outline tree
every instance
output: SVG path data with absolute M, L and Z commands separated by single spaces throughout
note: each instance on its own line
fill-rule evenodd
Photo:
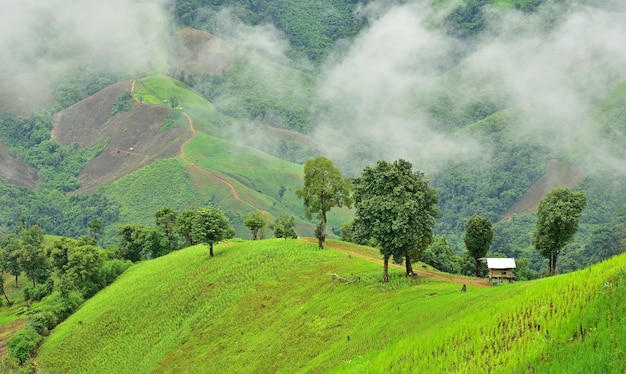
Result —
M 177 248 L 176 242 L 175 229 L 177 221 L 177 216 L 176 212 L 172 209 L 167 207 L 163 207 L 155 213 L 155 218 L 157 227 L 163 232 L 166 238 L 167 242 L 166 246 L 168 250 L 172 250 Z
M 99 239 L 103 232 L 102 227 L 102 223 L 100 219 L 96 218 L 92 219 L 88 223 L 89 232 L 91 236 L 95 241 L 97 243 Z
M 453 274 L 458 274 L 461 270 L 460 264 L 461 260 L 459 256 L 455 254 L 445 235 L 439 236 L 435 235 L 432 242 L 425 251 L 422 257 L 422 261 L 441 271 Z
M 579 219 L 586 204 L 586 195 L 585 191 L 573 192 L 565 188 L 561 188 L 550 191 L 541 201 L 538 210 L 536 227 L 533 235 L 532 244 L 535 246 L 536 250 L 549 260 L 549 275 L 556 275 L 556 268 L 557 256 L 564 247 L 573 240 L 575 234 L 578 230 Z
M 207 207 L 197 210 L 194 218 L 191 232 L 191 236 L 194 242 L 208 244 L 210 249 L 210 256 L 214 257 L 213 247 L 215 243 L 232 236 L 230 224 L 229 220 L 219 208 Z
M 177 233 L 187 242 L 188 246 L 191 246 L 196 244 L 191 234 L 192 233 L 193 225 L 196 215 L 196 211 L 189 209 L 184 211 L 179 215 L 177 216 L 176 223 L 174 230 Z
M 262 211 L 251 211 L 244 219 L 244 225 L 252 231 L 252 239 L 257 241 L 259 230 L 262 230 L 267 224 L 268 220 L 265 216 Z
M 481 273 L 481 262 L 479 259 L 485 256 L 489 249 L 493 241 L 494 233 L 491 222 L 488 218 L 476 215 L 474 215 L 468 219 L 465 225 L 466 229 L 466 232 L 464 236 L 464 243 L 470 255 L 475 261 L 475 265 L 476 277 L 480 277 Z
M 4 248 L 0 248 L 1 253 L 0 254 L 0 287 L 0 291 L 4 297 L 6 301 L 8 306 L 11 306 L 12 304 L 6 293 L 6 292 L 4 284 L 4 273 L 7 268 L 7 264 L 6 262 L 8 258 L 6 257 L 4 252 Z
M 393 257 L 394 262 L 399 263 L 404 259 L 408 260 L 407 269 L 407 275 L 410 270 L 410 252 L 421 247 L 430 240 L 438 211 L 435 205 L 437 201 L 437 191 L 428 186 L 428 179 L 420 172 L 413 172 L 411 163 L 401 159 L 391 163 L 384 161 L 379 161 L 375 167 L 366 167 L 360 177 L 354 179 L 354 199 L 356 211 L 353 226 L 353 237 L 360 242 L 365 242 L 372 238 L 377 242 L 384 260 L 383 282 L 388 282 L 388 260 Z
M 65 268 L 65 274 L 82 293 L 84 297 L 89 297 L 96 293 L 100 286 L 100 273 L 103 263 L 102 251 L 93 245 L 85 245 L 83 246 L 74 246 L 68 250 L 68 261 Z
M 118 255 L 120 258 L 129 260 L 133 262 L 141 261 L 143 249 L 143 240 L 141 237 L 141 232 L 146 228 L 142 225 L 130 224 L 122 225 L 117 231 L 118 238 Z
M 278 216 L 272 226 L 274 230 L 274 236 L 277 238 L 297 238 L 297 235 L 294 229 L 295 225 L 295 220 L 293 216 L 285 214 L 281 214 L 283 215 Z
M 37 283 L 43 283 L 50 277 L 50 270 L 49 263 L 43 245 L 43 231 L 36 225 L 28 229 L 22 231 L 20 242 L 21 249 L 19 258 L 20 266 L 32 282 L 34 288 Z
M 327 214 L 332 207 L 340 207 L 344 206 L 351 207 L 352 200 L 350 196 L 351 188 L 351 184 L 347 179 L 343 179 L 340 170 L 334 167 L 333 162 L 324 157 L 320 156 L 312 160 L 307 161 L 304 168 L 304 187 L 296 192 L 298 197 L 303 199 L 306 207 L 305 216 L 310 220 L 314 214 L 316 218 L 321 220 L 321 225 L 317 235 L 319 248 L 323 250 L 323 243 L 326 237 L 327 218 Z
M 5 270 L 15 277 L 15 287 L 19 288 L 18 279 L 22 271 L 19 259 L 21 250 L 19 238 L 16 234 L 12 233 L 3 239 L 1 245 L 3 249 L 2 256 L 3 254 L 3 265 L 5 266 Z

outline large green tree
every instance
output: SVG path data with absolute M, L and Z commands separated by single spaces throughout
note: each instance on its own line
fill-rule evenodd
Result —
M 163 207 L 155 213 L 155 218 L 157 227 L 163 232 L 167 240 L 167 244 L 166 245 L 168 250 L 173 250 L 177 248 L 177 242 L 175 233 L 175 229 L 177 221 L 177 213 L 172 209 L 168 207 Z
M 481 263 L 480 259 L 486 255 L 493 241 L 494 233 L 491 221 L 487 218 L 478 215 L 474 215 L 468 219 L 465 225 L 466 231 L 464 237 L 464 243 L 470 255 L 475 260 L 475 265 L 476 277 L 480 277 L 481 273 Z
M 321 221 L 316 232 L 319 248 L 322 249 L 326 237 L 327 223 L 327 214 L 333 207 L 352 206 L 352 198 L 350 197 L 351 187 L 349 180 L 342 178 L 342 174 L 340 170 L 333 165 L 332 161 L 322 156 L 314 159 L 307 161 L 304 167 L 304 187 L 296 192 L 299 198 L 302 198 L 306 207 L 305 216 L 310 219 L 314 216 Z
M 388 282 L 388 262 L 391 257 L 397 263 L 401 263 L 403 259 L 407 260 L 407 274 L 410 274 L 410 253 L 417 248 L 422 248 L 425 242 L 430 242 L 437 212 L 437 191 L 428 186 L 428 180 L 422 172 L 412 170 L 412 163 L 401 159 L 391 163 L 384 161 L 379 161 L 375 167 L 366 167 L 360 177 L 354 179 L 355 220 L 353 226 L 353 235 L 355 239 L 362 242 L 373 239 L 377 242 L 384 260 L 383 282 Z
M 561 188 L 550 191 L 541 201 L 538 209 L 536 227 L 533 236 L 532 243 L 540 254 L 549 259 L 549 275 L 556 275 L 556 270 L 557 256 L 565 246 L 573 240 L 575 234 L 578 230 L 579 219 L 586 204 L 586 195 L 585 191 L 574 192 L 564 188 Z
M 222 211 L 221 209 L 212 207 L 206 207 L 197 210 L 194 218 L 191 232 L 191 236 L 194 242 L 208 244 L 210 249 L 210 256 L 214 257 L 213 247 L 214 245 L 224 239 L 231 237 L 234 233 L 229 220 Z
M 5 267 L 5 271 L 9 272 L 13 276 L 15 277 L 15 287 L 18 288 L 19 287 L 18 280 L 21 274 L 22 270 L 20 264 L 20 254 L 21 250 L 19 236 L 13 233 L 11 233 L 3 239 L 1 244 L 3 249 L 2 253 L 3 259 L 3 266 Z
M 20 243 L 21 250 L 19 259 L 21 268 L 32 282 L 34 288 L 37 283 L 43 283 L 50 277 L 50 265 L 43 246 L 43 232 L 40 227 L 35 225 L 29 229 L 23 229 L 21 234 Z

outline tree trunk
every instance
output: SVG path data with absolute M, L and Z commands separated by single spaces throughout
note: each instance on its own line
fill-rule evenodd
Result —
M 556 254 L 552 254 L 550 257 L 550 275 L 553 276 L 556 274 L 556 268 L 557 256 Z
M 320 249 L 324 249 L 323 242 L 323 240 L 321 236 L 319 237 L 318 238 L 318 248 Z
M 476 259 L 476 277 L 480 277 L 481 275 L 481 264 L 479 259 Z
M 210 248 L 210 257 L 214 257 L 213 247 L 213 243 L 211 243 L 209 244 Z
M 405 254 L 406 271 L 406 275 L 411 277 L 415 275 L 412 268 L 411 260 L 408 253 Z
M 253 240 L 257 240 L 257 237 L 258 229 L 254 229 L 252 230 L 253 236 Z
M 18 275 L 16 275 L 15 278 L 15 288 L 19 288 L 18 281 Z
M 388 268 L 389 256 L 384 256 L 384 268 L 382 282 L 384 283 L 388 282 Z

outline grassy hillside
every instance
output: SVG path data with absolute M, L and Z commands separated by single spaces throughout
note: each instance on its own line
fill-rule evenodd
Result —
M 318 251 L 315 244 L 291 240 L 266 240 L 218 245 L 214 259 L 203 246 L 191 247 L 158 259 L 135 265 L 113 284 L 90 300 L 70 318 L 56 328 L 40 348 L 37 360 L 42 373 L 73 372 L 256 372 L 487 372 L 491 370 L 514 372 L 620 372 L 626 369 L 626 357 L 623 348 L 626 332 L 623 320 L 624 304 L 616 301 L 624 297 L 626 256 L 621 256 L 582 271 L 548 279 L 486 288 L 469 286 L 466 293 L 459 292 L 460 284 L 438 278 L 422 277 L 416 282 L 403 277 L 401 269 L 392 268 L 390 284 L 380 284 L 381 265 L 334 250 Z M 335 280 L 332 274 L 358 280 L 349 284 Z

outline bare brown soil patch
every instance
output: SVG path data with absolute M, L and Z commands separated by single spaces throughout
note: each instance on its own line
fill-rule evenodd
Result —
M 586 177 L 586 172 L 580 168 L 563 161 L 556 159 L 551 159 L 547 162 L 544 174 L 525 192 L 519 202 L 513 205 L 503 216 L 503 221 L 511 221 L 514 216 L 535 213 L 537 212 L 540 201 L 547 193 L 556 188 L 572 188 L 582 181 Z
M 0 177 L 10 183 L 33 189 L 38 185 L 38 172 L 25 164 L 9 155 L 6 150 L 1 140 L 0 141 Z
M 172 66 L 179 74 L 183 72 L 186 76 L 190 75 L 199 76 L 205 73 L 213 75 L 221 75 L 232 67 L 235 60 L 233 48 L 221 39 L 213 35 L 203 31 L 189 28 L 185 28 L 175 34 L 172 40 L 172 46 L 175 58 L 172 64 Z
M 131 89 L 132 81 L 125 81 L 111 86 L 59 113 L 55 118 L 53 126 L 53 137 L 63 145 L 77 143 L 82 146 L 94 146 L 104 141 L 108 142 L 104 150 L 81 171 L 78 178 L 82 185 L 78 192 L 91 192 L 101 185 L 113 182 L 119 178 L 159 159 L 178 156 L 181 146 L 191 135 L 190 129 L 184 126 L 162 131 L 161 127 L 169 109 L 162 106 L 135 103 L 129 112 L 119 112 L 111 117 L 111 110 L 117 98 L 123 91 Z

